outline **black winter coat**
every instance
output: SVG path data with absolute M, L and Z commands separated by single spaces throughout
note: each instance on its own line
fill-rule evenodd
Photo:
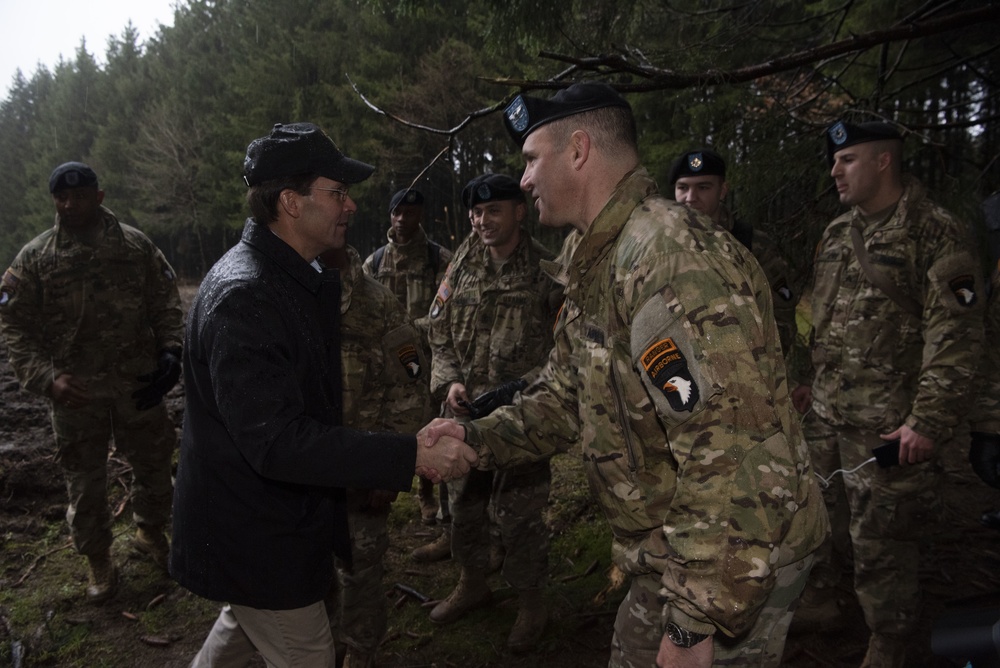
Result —
M 271 231 L 249 219 L 240 243 L 219 260 L 203 281 L 188 317 L 184 360 L 185 412 L 179 467 L 175 484 L 170 572 L 179 583 L 204 598 L 264 609 L 292 609 L 316 603 L 328 593 L 334 571 L 333 554 L 350 558 L 343 487 L 409 490 L 415 466 L 416 440 L 413 436 L 360 432 L 340 426 L 339 310 L 340 286 L 337 271 L 319 273 Z

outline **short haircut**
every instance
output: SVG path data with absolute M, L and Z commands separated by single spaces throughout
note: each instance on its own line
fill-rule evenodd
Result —
M 891 158 L 890 165 L 891 174 L 895 177 L 900 177 L 902 173 L 902 160 L 903 144 L 902 140 L 896 139 L 884 139 L 870 142 L 873 153 L 875 157 L 883 153 L 889 153 Z
M 550 124 L 553 129 L 555 142 L 564 144 L 575 129 L 582 128 L 588 132 L 595 144 L 615 158 L 629 156 L 637 152 L 637 134 L 635 120 L 632 112 L 628 107 L 610 106 L 584 112 L 554 121 Z
M 259 224 L 269 225 L 277 220 L 277 210 L 279 198 L 282 191 L 291 190 L 304 196 L 318 177 L 312 174 L 300 174 L 271 180 L 251 186 L 247 192 L 246 199 L 253 218 Z

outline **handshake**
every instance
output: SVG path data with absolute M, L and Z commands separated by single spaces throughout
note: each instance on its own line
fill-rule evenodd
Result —
M 417 433 L 416 473 L 434 483 L 445 482 L 466 475 L 471 467 L 477 465 L 478 457 L 477 452 L 464 442 L 465 428 L 449 419 L 436 418 Z

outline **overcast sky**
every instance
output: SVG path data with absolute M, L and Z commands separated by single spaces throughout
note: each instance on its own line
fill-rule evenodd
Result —
M 140 44 L 155 35 L 159 24 L 173 25 L 173 6 L 178 0 L 0 0 L 0 99 L 6 98 L 16 70 L 20 68 L 25 77 L 30 79 L 40 62 L 52 70 L 62 54 L 63 60 L 73 60 L 82 37 L 86 38 L 87 49 L 103 67 L 108 35 L 120 36 L 129 21 L 138 29 Z

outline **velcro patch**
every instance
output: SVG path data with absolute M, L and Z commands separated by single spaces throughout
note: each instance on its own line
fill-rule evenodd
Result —
M 699 389 L 688 368 L 687 362 L 683 354 L 671 338 L 665 338 L 654 343 L 646 349 L 641 358 L 641 362 L 654 386 L 661 390 L 673 410 L 692 412 L 700 397 Z
M 452 294 L 450 287 L 447 282 L 448 277 L 447 274 L 445 278 L 440 284 L 432 305 L 429 317 L 434 318 L 438 317 L 445 304 Z
M 948 285 L 953 292 L 959 304 L 964 307 L 971 307 L 977 302 L 976 287 L 976 282 L 973 275 L 962 275 L 949 280 Z
M 419 355 L 415 346 L 411 344 L 406 344 L 397 349 L 397 356 L 407 374 L 412 380 L 420 377 L 422 373 L 422 369 L 419 362 Z

